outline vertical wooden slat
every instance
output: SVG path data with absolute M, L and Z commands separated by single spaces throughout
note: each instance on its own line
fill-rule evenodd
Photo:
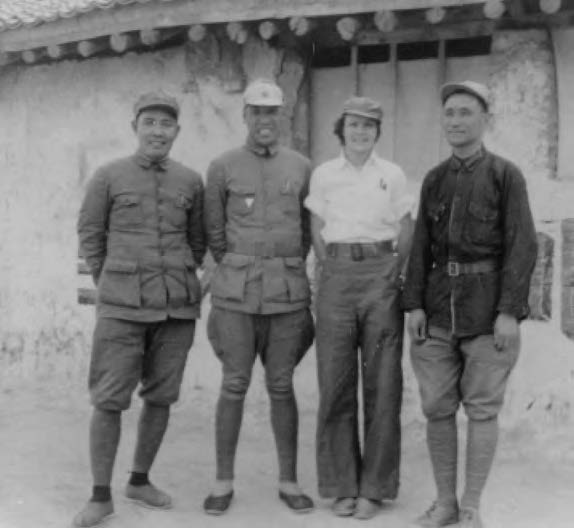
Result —
M 353 74 L 354 83 L 353 86 L 353 92 L 357 95 L 361 95 L 362 91 L 361 84 L 361 78 L 358 62 L 358 46 L 355 44 L 351 46 L 351 67 Z

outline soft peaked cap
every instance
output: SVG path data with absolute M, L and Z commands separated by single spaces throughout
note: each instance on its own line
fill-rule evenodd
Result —
M 162 91 L 158 91 L 156 92 L 149 92 L 141 95 L 134 105 L 134 116 L 136 117 L 144 110 L 151 108 L 162 108 L 169 112 L 177 119 L 179 115 L 180 109 L 178 102 L 173 96 L 167 94 Z
M 284 102 L 283 93 L 280 87 L 273 81 L 269 79 L 256 79 L 247 86 L 243 96 L 245 105 L 258 106 L 283 106 Z
M 343 107 L 343 114 L 355 115 L 373 119 L 379 122 L 382 122 L 383 111 L 379 102 L 367 97 L 362 97 L 354 96 L 346 100 Z
M 467 80 L 457 83 L 448 83 L 443 85 L 440 90 L 441 100 L 443 105 L 450 96 L 456 93 L 465 93 L 473 96 L 482 102 L 482 103 L 488 111 L 489 105 L 489 90 L 485 85 L 474 81 Z

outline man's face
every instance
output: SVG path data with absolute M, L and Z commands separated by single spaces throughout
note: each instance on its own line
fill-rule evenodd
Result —
M 344 116 L 343 136 L 345 149 L 359 153 L 371 152 L 377 140 L 377 123 L 374 119 L 366 117 L 350 114 Z
M 160 109 L 150 108 L 142 111 L 132 125 L 138 139 L 139 147 L 138 151 L 150 159 L 155 160 L 162 159 L 168 155 L 180 129 L 176 119 L 167 111 Z
M 456 93 L 449 97 L 443 105 L 442 119 L 442 123 L 446 138 L 451 146 L 460 148 L 472 145 L 481 142 L 488 122 L 488 115 L 478 100 L 474 96 L 463 93 Z
M 279 127 L 280 107 L 276 106 L 258 106 L 248 105 L 244 107 L 244 120 L 247 126 L 249 135 L 256 145 L 267 146 L 277 143 L 280 131 Z

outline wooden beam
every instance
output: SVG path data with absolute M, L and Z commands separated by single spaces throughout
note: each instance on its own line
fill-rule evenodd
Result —
M 374 14 L 374 24 L 380 31 L 385 32 L 390 32 L 394 30 L 397 24 L 397 18 L 393 11 L 385 10 L 383 11 L 379 11 Z
M 346 0 L 329 0 L 329 2 L 318 2 L 314 0 L 269 0 L 263 4 L 260 0 L 246 0 L 239 2 L 232 0 L 195 0 L 191 2 L 153 2 L 129 5 L 112 9 L 97 9 L 76 17 L 66 18 L 32 27 L 26 27 L 0 32 L 0 49 L 4 51 L 21 51 L 25 49 L 90 39 L 111 34 L 139 31 L 143 28 L 162 28 L 186 25 L 234 22 L 267 19 L 280 19 L 294 17 L 344 16 L 356 13 L 366 13 L 384 10 L 403 10 L 432 8 L 437 5 L 437 0 L 361 0 L 361 2 L 350 2 Z M 443 7 L 458 7 L 467 5 L 484 4 L 485 0 L 439 0 Z
M 243 44 L 247 41 L 248 35 L 248 31 L 244 24 L 237 22 L 231 22 L 227 24 L 226 29 L 227 34 L 230 40 L 239 44 Z
M 136 34 L 130 33 L 118 33 L 110 35 L 109 41 L 111 49 L 117 53 L 123 53 L 128 50 L 136 46 L 138 42 Z
M 17 55 L 13 53 L 0 52 L 0 67 L 6 66 L 11 63 L 16 61 L 17 59 Z
M 505 11 L 505 6 L 502 0 L 487 0 L 484 6 L 484 14 L 487 18 L 492 19 L 497 19 L 501 18 Z
M 383 33 L 377 30 L 369 29 L 362 30 L 357 34 L 356 41 L 358 45 L 370 45 L 419 41 L 428 41 L 445 40 L 461 38 L 467 38 L 491 35 L 497 26 L 497 21 L 489 20 L 482 20 L 461 24 L 451 24 L 429 25 L 417 28 L 398 29 L 390 33 Z
M 62 59 L 65 54 L 65 45 L 61 44 L 54 44 L 56 45 L 51 45 L 46 48 L 46 52 L 48 56 L 49 57 L 54 60 L 57 60 Z
M 269 40 L 280 32 L 278 24 L 272 21 L 268 20 L 260 23 L 258 28 L 259 36 L 264 40 Z
M 311 19 L 307 17 L 296 16 L 289 18 L 289 27 L 293 33 L 297 36 L 303 36 L 309 33 L 316 25 L 316 20 Z
M 144 45 L 149 47 L 156 46 L 161 40 L 161 34 L 160 30 L 151 28 L 149 28 L 140 30 L 139 35 L 140 42 Z
M 432 24 L 437 24 L 443 21 L 446 15 L 446 10 L 442 7 L 438 6 L 433 8 L 428 9 L 425 13 L 425 17 L 428 22 Z
M 37 62 L 42 57 L 43 53 L 38 49 L 33 49 L 29 50 L 26 50 L 22 52 L 21 57 L 22 55 L 22 60 L 27 64 L 33 64 Z
M 361 25 L 360 21 L 354 17 L 343 17 L 337 21 L 336 26 L 340 36 L 343 40 L 347 41 L 351 41 L 355 36 Z
M 561 0 L 540 0 L 539 4 L 541 11 L 547 14 L 553 14 L 559 11 L 562 3 Z
M 81 41 L 77 43 L 77 50 L 78 54 L 84 58 L 88 58 L 102 51 L 105 51 L 109 49 L 109 44 L 107 40 L 101 39 L 99 40 L 87 40 Z
M 189 27 L 188 32 L 188 37 L 191 42 L 199 42 L 203 40 L 207 34 L 207 29 L 205 25 L 201 24 L 194 24 Z

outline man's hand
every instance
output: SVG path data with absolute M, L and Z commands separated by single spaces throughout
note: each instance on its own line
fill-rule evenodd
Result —
M 412 340 L 416 342 L 420 342 L 425 340 L 427 336 L 427 322 L 426 315 L 423 309 L 415 309 L 408 313 L 409 315 L 407 327 Z
M 519 326 L 517 320 L 514 316 L 500 312 L 496 319 L 494 327 L 494 340 L 495 348 L 500 351 L 510 348 L 518 344 L 519 336 Z

